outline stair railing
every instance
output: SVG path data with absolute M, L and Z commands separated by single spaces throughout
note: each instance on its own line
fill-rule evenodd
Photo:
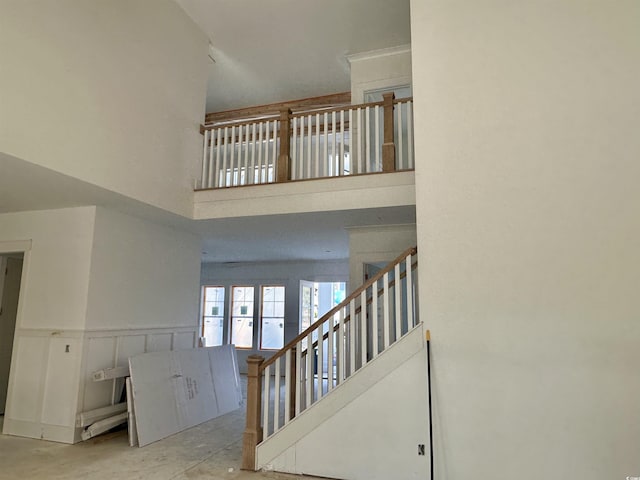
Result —
M 293 112 L 289 109 L 264 117 L 202 126 L 201 131 L 204 137 L 200 180 L 197 189 L 209 189 L 354 175 L 414 169 L 412 98 L 395 99 L 393 92 L 383 95 L 383 101 L 362 104 Z
M 256 446 L 293 420 L 297 416 L 324 397 L 416 326 L 417 322 L 415 287 L 417 280 L 417 247 L 411 247 L 404 252 L 351 294 L 343 301 L 298 335 L 268 360 L 252 355 L 248 359 L 247 410 L 246 427 L 243 440 L 243 469 L 254 470 Z

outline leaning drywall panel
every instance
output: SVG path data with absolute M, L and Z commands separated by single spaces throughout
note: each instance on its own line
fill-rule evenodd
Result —
M 220 415 L 230 412 L 240 407 L 242 400 L 241 385 L 240 387 L 238 364 L 234 346 L 230 345 L 225 345 L 221 347 L 207 348 L 214 387 Z
M 175 351 L 153 352 L 136 356 L 129 359 L 136 425 L 138 432 L 139 445 L 143 446 L 221 415 L 239 407 L 241 399 L 239 395 L 239 380 L 234 346 L 226 346 Z

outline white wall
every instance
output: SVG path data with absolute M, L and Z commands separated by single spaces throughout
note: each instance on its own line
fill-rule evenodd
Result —
M 0 49 L 0 109 L 3 113 L 0 122 L 0 151 L 159 207 L 190 216 L 193 202 L 193 181 L 199 162 L 202 139 L 199 133 L 199 123 L 203 120 L 206 90 L 208 40 L 175 2 L 168 0 L 112 0 L 104 2 L 31 0 L 4 2 L 0 19 L 0 44 L 8 47 Z
M 149 351 L 194 347 L 197 334 L 200 260 L 200 240 L 196 236 L 99 207 L 80 208 L 7 214 L 0 215 L 0 251 L 25 250 L 23 276 L 17 320 L 4 433 L 68 442 L 78 441 L 80 431 L 75 428 L 75 417 L 78 412 L 107 405 L 114 399 L 113 382 L 92 383 L 89 376 L 97 369 L 125 364 L 128 356 Z
M 301 414 L 297 418 L 257 447 L 258 467 L 283 472 L 355 480 L 420 479 L 428 478 L 429 465 L 428 454 L 428 396 L 426 370 L 426 353 L 423 327 L 419 326 L 363 368 Z M 418 455 L 418 444 L 426 445 L 425 457 Z
M 88 330 L 188 326 L 196 327 L 198 322 L 198 311 L 200 260 L 201 253 L 199 237 L 191 234 L 102 208 L 97 208 L 93 244 L 86 326 Z
M 640 283 L 640 188 L 640 137 L 637 133 L 640 77 L 639 4 L 636 0 L 541 2 L 427 0 L 411 2 L 416 141 L 416 187 L 422 318 L 432 331 L 436 420 L 436 478 L 480 478 L 505 479 L 576 478 L 596 480 L 640 475 L 640 375 L 640 327 L 637 294 Z
M 393 225 L 358 227 L 348 227 L 349 237 L 349 249 L 350 253 L 349 262 L 349 291 L 353 291 L 364 283 L 364 263 L 388 263 L 397 257 L 408 248 L 416 246 L 416 225 Z
M 367 91 L 399 86 L 411 85 L 411 45 L 406 45 L 352 55 L 347 57 L 351 68 L 351 85 L 352 103 L 359 104 L 364 102 L 364 95 Z
M 95 207 L 83 207 L 66 209 L 0 214 L 0 250 L 3 242 L 31 241 L 31 249 L 25 259 L 24 268 L 27 272 L 27 278 L 21 288 L 24 301 L 21 314 L 18 319 L 17 327 L 21 329 L 31 329 L 44 328 L 66 330 L 80 329 L 84 328 L 89 282 L 89 277 L 92 249 Z
M 73 440 L 73 424 L 75 419 L 82 344 L 81 337 L 85 319 L 95 212 L 95 206 L 69 209 L 4 214 L 0 216 L 0 251 L 25 251 L 23 270 L 10 375 L 8 398 L 3 431 L 7 433 L 68 442 Z
M 192 234 L 98 207 L 96 213 L 83 350 L 81 381 L 78 403 L 80 412 L 98 408 L 119 401 L 120 384 L 116 381 L 92 382 L 92 373 L 99 369 L 127 365 L 128 357 L 145 352 L 195 347 L 198 330 L 199 309 L 200 239 Z
M 235 263 L 229 264 L 207 263 L 202 264 L 201 277 L 201 285 L 209 285 L 226 286 L 227 302 L 226 309 L 229 309 L 230 287 L 234 285 L 254 285 L 257 289 L 261 285 L 272 285 L 277 284 L 285 286 L 285 344 L 299 334 L 299 306 L 300 280 L 307 280 L 317 282 L 346 282 L 348 278 L 348 260 L 318 261 Z M 238 349 L 238 356 L 239 367 L 241 372 L 247 372 L 246 360 L 249 355 L 258 354 L 266 358 L 270 357 L 273 352 L 257 350 L 259 335 L 257 322 L 255 322 L 254 335 L 254 349 Z M 259 319 L 259 304 L 255 303 L 254 318 Z M 227 311 L 226 319 L 228 324 L 229 316 Z

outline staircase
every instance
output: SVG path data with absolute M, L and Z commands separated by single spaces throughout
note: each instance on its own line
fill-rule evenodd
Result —
M 243 442 L 243 469 L 274 468 L 284 472 L 294 469 L 278 468 L 278 456 L 287 455 L 287 449 L 380 381 L 418 352 L 423 350 L 424 340 L 422 326 L 418 321 L 415 287 L 417 282 L 417 248 L 408 249 L 340 303 L 290 342 L 267 361 L 257 355 L 248 358 L 247 422 Z

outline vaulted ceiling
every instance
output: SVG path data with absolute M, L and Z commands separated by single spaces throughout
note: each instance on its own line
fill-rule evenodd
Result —
M 350 91 L 350 71 L 345 55 L 406 44 L 410 43 L 410 25 L 409 0 L 175 0 L 209 37 L 215 62 L 210 65 L 207 101 L 207 112 L 219 111 L 341 92 Z

